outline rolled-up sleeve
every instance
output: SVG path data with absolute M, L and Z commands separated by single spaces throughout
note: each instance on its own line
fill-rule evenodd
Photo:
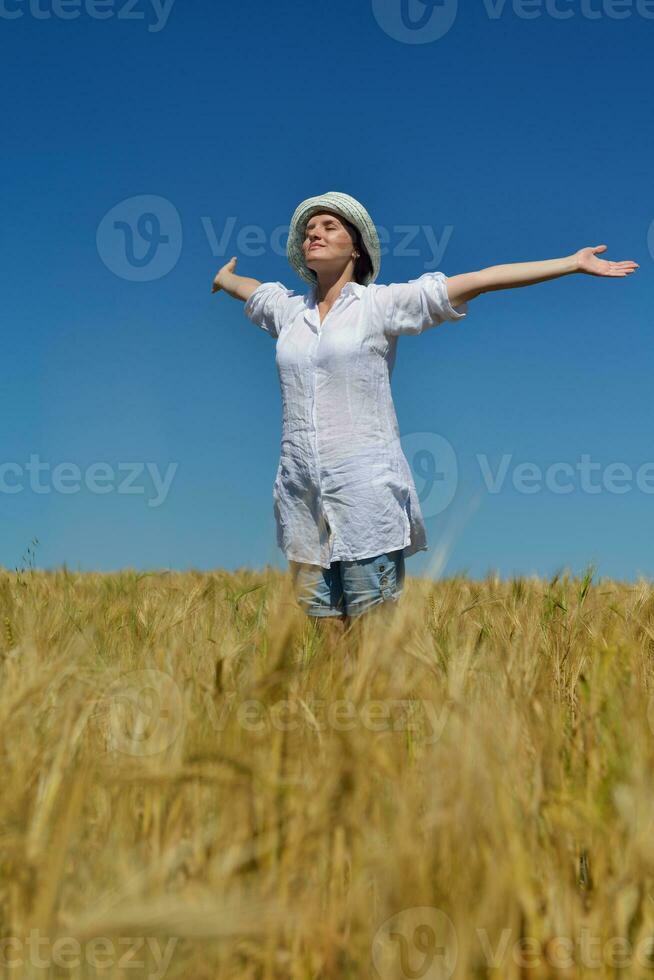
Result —
M 260 327 L 270 335 L 275 338 L 279 336 L 285 321 L 288 299 L 295 295 L 293 290 L 286 288 L 281 282 L 266 282 L 260 284 L 251 294 L 245 304 L 244 311 L 247 317 L 256 325 Z
M 416 279 L 401 284 L 388 284 L 383 307 L 384 331 L 387 335 L 418 334 L 447 320 L 456 320 L 464 318 L 468 311 L 468 303 L 464 302 L 455 308 L 450 305 L 447 289 L 447 277 L 441 272 L 428 272 Z

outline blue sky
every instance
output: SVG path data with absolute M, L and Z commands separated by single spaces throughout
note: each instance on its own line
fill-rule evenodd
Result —
M 0 49 L 4 80 L 2 385 L 0 395 L 3 426 L 0 565 L 15 568 L 36 536 L 36 566 L 79 569 L 287 567 L 275 542 L 272 489 L 279 453 L 281 406 L 272 340 L 245 318 L 241 302 L 209 290 L 215 271 L 236 253 L 239 273 L 306 291 L 285 258 L 285 231 L 299 201 L 327 190 L 341 190 L 363 201 L 386 240 L 379 282 L 403 282 L 437 268 L 449 276 L 505 262 L 560 257 L 587 245 L 608 244 L 607 258 L 638 261 L 641 269 L 625 280 L 578 276 L 478 297 L 465 321 L 400 339 L 392 384 L 399 423 L 425 513 L 430 550 L 407 561 L 407 574 L 550 574 L 595 563 L 599 574 L 629 580 L 653 574 L 654 442 L 652 315 L 654 112 L 650 95 L 654 3 L 643 0 L 564 0 L 522 3 L 385 0 L 275 5 L 143 0 L 1 0 Z

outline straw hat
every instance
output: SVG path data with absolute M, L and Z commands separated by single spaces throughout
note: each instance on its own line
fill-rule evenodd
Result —
M 307 267 L 304 260 L 303 243 L 306 223 L 313 214 L 323 211 L 331 211 L 342 217 L 356 227 L 360 232 L 363 244 L 370 258 L 372 266 L 372 273 L 367 275 L 363 285 L 367 285 L 375 280 L 380 271 L 380 244 L 375 226 L 369 214 L 360 202 L 345 193 L 331 191 L 324 194 L 306 199 L 296 209 L 291 220 L 287 245 L 287 254 L 289 262 L 299 275 L 308 283 L 315 285 L 317 281 L 316 273 Z

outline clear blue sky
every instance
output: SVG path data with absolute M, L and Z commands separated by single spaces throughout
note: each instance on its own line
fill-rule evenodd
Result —
M 161 3 L 81 0 L 2 0 L 0 48 L 4 84 L 2 382 L 0 396 L 3 424 L 0 564 L 13 569 L 37 536 L 36 566 L 79 569 L 287 567 L 275 541 L 272 494 L 282 428 L 274 342 L 245 317 L 241 302 L 209 290 L 215 271 L 236 253 L 239 273 L 306 291 L 284 256 L 285 230 L 299 201 L 327 190 L 345 191 L 363 202 L 388 241 L 378 282 L 403 282 L 437 268 L 449 276 L 495 264 L 564 256 L 586 245 L 609 244 L 608 258 L 641 263 L 632 277 L 608 281 L 583 275 L 477 298 L 465 321 L 399 340 L 393 385 L 397 415 L 425 509 L 430 550 L 407 561 L 408 574 L 427 574 L 435 557 L 444 555 L 446 573 L 547 574 L 596 562 L 599 573 L 625 579 L 654 574 L 654 440 L 652 315 L 654 114 L 650 90 L 654 5 L 594 0 L 532 4 L 403 0 L 330 0 L 329 4 L 181 2 L 161 13 Z M 129 494 L 122 466 L 149 463 L 162 476 L 177 465 L 160 505 L 150 471 L 132 472 Z M 568 464 L 568 493 L 555 493 L 544 478 L 552 463 Z M 496 472 L 505 455 L 505 482 L 492 494 L 483 478 Z M 450 443 L 458 468 L 432 452 L 440 437 Z M 535 463 L 543 473 L 525 494 L 523 463 Z M 589 457 L 596 494 L 584 489 L 579 464 Z M 440 466 L 450 466 L 442 481 L 424 482 Z M 618 494 L 615 466 L 627 464 Z M 438 493 L 456 490 L 449 505 Z

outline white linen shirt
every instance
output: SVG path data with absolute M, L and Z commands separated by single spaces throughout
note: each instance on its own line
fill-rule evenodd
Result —
M 276 339 L 276 363 L 281 389 L 283 416 L 280 459 L 273 490 L 278 545 L 288 560 L 328 567 L 333 561 L 361 559 L 399 550 L 406 556 L 428 549 L 424 523 L 412 474 L 403 452 L 390 384 L 399 334 L 417 334 L 446 320 L 459 320 L 467 315 L 467 302 L 454 309 L 448 299 L 445 274 L 430 271 L 409 282 L 391 285 L 347 283 L 321 324 L 314 286 L 303 296 L 277 282 L 262 282 L 248 298 L 243 310 L 250 320 Z

